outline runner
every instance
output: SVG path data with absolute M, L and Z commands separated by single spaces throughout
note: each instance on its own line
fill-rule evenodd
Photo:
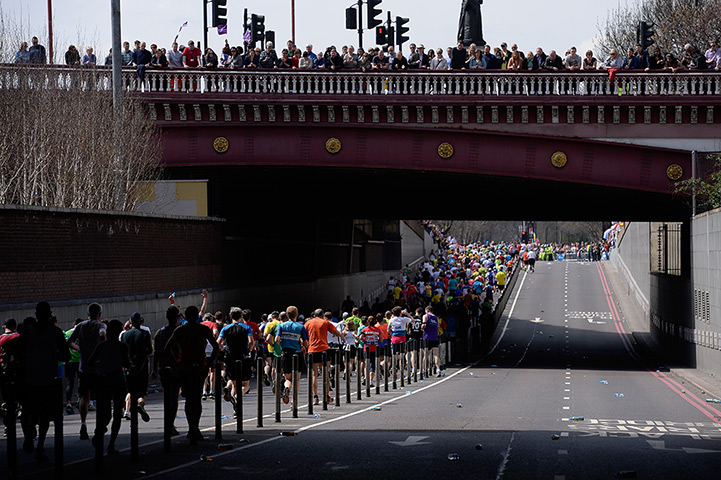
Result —
M 97 366 L 88 364 L 88 360 L 99 343 L 106 338 L 106 326 L 99 320 L 103 309 L 98 303 L 91 303 L 88 308 L 88 315 L 89 319 L 78 324 L 67 341 L 69 348 L 80 352 L 79 379 L 78 393 L 79 397 L 79 408 L 81 419 L 80 440 L 89 440 L 86 423 L 90 396 L 94 391 L 98 371 Z
M 356 367 L 355 363 L 356 361 L 356 337 L 357 327 L 355 321 L 349 321 L 346 319 L 342 328 L 343 344 L 343 350 L 349 352 L 349 364 L 345 366 L 345 370 L 343 374 L 343 380 L 345 380 L 347 375 L 352 375 Z
M 433 306 L 427 306 L 425 310 L 425 314 L 422 321 L 423 339 L 427 341 L 427 347 L 428 351 L 434 360 L 436 373 L 437 378 L 441 376 L 439 350 L 439 336 L 438 338 L 439 322 L 438 318 L 433 313 Z M 426 371 L 426 376 L 430 376 L 431 372 Z M 428 360 L 424 357 L 424 366 Z
M 360 333 L 362 337 L 364 346 L 368 347 L 363 349 L 367 351 L 367 360 L 369 363 L 369 378 L 366 380 L 370 382 L 370 387 L 374 387 L 375 367 L 376 367 L 374 354 L 379 343 L 380 336 L 381 334 L 379 329 L 374 326 L 374 317 L 369 317 L 364 319 L 364 326 Z M 362 382 L 365 385 L 366 378 Z
M 229 380 L 224 390 L 224 399 L 232 404 L 234 410 L 237 415 L 237 382 L 240 376 L 242 388 L 241 396 L 249 391 L 249 383 L 251 371 L 251 364 L 250 353 L 254 347 L 254 335 L 251 327 L 242 322 L 243 318 L 243 311 L 237 307 L 231 307 L 230 314 L 231 324 L 223 328 L 219 335 L 219 347 L 225 350 L 226 375 Z M 237 373 L 236 361 L 241 360 L 241 371 Z
M 149 369 L 148 368 L 148 357 L 152 352 L 152 342 L 150 334 L 145 330 L 140 328 L 143 322 L 142 316 L 137 311 L 131 316 L 132 328 L 122 334 L 121 341 L 127 345 L 132 366 L 127 381 L 127 388 L 128 392 L 126 396 L 125 407 L 125 417 L 130 419 L 130 412 L 131 408 L 136 408 L 144 422 L 149 422 L 150 418 L 145 408 L 145 402 L 147 394 Z M 131 405 L 131 394 L 136 395 L 137 403 L 135 406 Z
M 266 344 L 268 354 L 266 358 L 266 364 L 264 368 L 264 381 L 267 386 L 272 384 L 272 392 L 275 393 L 275 381 L 277 375 L 275 357 L 282 357 L 282 350 L 279 344 L 275 343 L 275 328 L 280 323 L 279 316 L 279 312 L 275 311 L 270 314 L 270 317 L 263 331 L 264 337 Z M 271 378 L 265 381 L 269 374 Z M 278 352 L 275 351 L 277 346 Z
M 75 413 L 71 402 L 76 378 L 78 377 L 78 372 L 80 360 L 80 354 L 78 351 L 70 349 L 70 360 L 64 365 L 64 370 L 66 381 L 65 393 L 66 401 L 65 412 L 69 415 Z M 82 322 L 82 318 L 76 318 L 74 322 L 73 327 L 65 332 L 66 341 L 71 336 L 74 329 L 78 324 Z
M 202 389 L 208 366 L 206 361 L 213 362 L 218 354 L 218 346 L 209 329 L 198 323 L 199 311 L 196 306 L 191 305 L 185 309 L 185 317 L 188 322 L 174 330 L 165 348 L 165 352 L 170 354 L 180 372 L 180 380 L 185 401 L 185 410 L 189 431 L 187 435 L 191 445 L 196 445 L 198 441 L 204 439 L 199 427 L 200 418 L 202 414 Z M 206 359 L 205 352 L 206 342 L 210 342 L 213 347 L 213 352 L 210 358 Z M 177 345 L 177 357 L 174 349 Z
M 391 333 L 391 342 L 392 352 L 391 365 L 396 364 L 400 369 L 401 361 L 401 356 L 405 354 L 406 340 L 409 330 L 409 326 L 413 319 L 407 311 L 396 305 L 392 310 L 392 317 L 388 322 L 387 327 Z
M 298 372 L 304 371 L 303 353 L 308 347 L 309 337 L 308 332 L 302 323 L 297 321 L 298 313 L 297 307 L 293 306 L 289 306 L 286 310 L 288 320 L 280 324 L 277 329 L 277 334 L 275 340 L 275 344 L 280 344 L 283 352 L 282 367 L 285 379 L 282 399 L 285 404 L 289 403 L 290 394 L 293 386 L 293 382 L 300 378 L 294 379 L 292 374 L 293 370 L 293 356 L 298 354 Z
M 153 370 L 153 377 L 162 369 L 166 369 L 167 375 L 160 376 L 162 386 L 164 390 L 171 392 L 171 402 L 169 415 L 175 420 L 177 414 L 181 384 L 179 371 L 173 357 L 178 355 L 177 349 L 173 354 L 166 352 L 165 348 L 174 331 L 178 326 L 178 321 L 180 317 L 180 311 L 177 306 L 171 305 L 166 312 L 166 317 L 168 324 L 157 331 L 154 337 L 154 346 L 155 352 Z M 171 430 L 171 436 L 180 435 L 174 424 Z
M 528 268 L 532 274 L 536 271 L 535 270 L 536 255 L 535 250 L 531 249 L 528 253 L 528 258 L 527 256 L 528 262 Z
M 204 381 L 204 385 L 202 397 L 202 401 L 210 398 L 212 401 L 215 397 L 214 393 L 215 391 L 215 369 L 213 364 L 208 363 L 209 368 L 208 373 Z M 218 326 L 215 316 L 209 313 L 206 313 L 203 318 L 203 322 L 200 324 L 207 326 L 212 332 L 214 337 L 218 342 L 218 336 L 221 330 Z M 212 346 L 208 343 L 205 351 L 206 359 L 209 358 L 212 353 Z M 221 315 L 221 321 L 222 319 L 222 312 Z
M 419 307 L 415 309 L 415 314 L 409 326 L 409 338 L 414 340 L 415 345 L 419 345 L 423 337 L 422 323 L 423 309 Z M 410 353 L 411 369 L 411 373 L 413 376 L 418 368 L 417 362 L 418 361 L 416 348 L 413 348 Z
M 330 366 L 328 370 L 329 372 L 329 382 L 331 391 L 335 389 L 335 369 L 340 367 L 340 365 L 336 365 L 336 357 L 340 349 L 340 341 L 343 335 L 337 336 L 328 332 L 327 337 L 329 348 L 327 353 Z M 334 321 L 333 313 L 327 310 L 324 314 L 324 318 L 332 324 L 338 332 L 341 332 L 343 327 L 343 322 Z
M 329 346 L 327 340 L 329 332 L 340 338 L 341 334 L 336 329 L 332 323 L 323 318 L 324 314 L 323 309 L 316 309 L 313 313 L 313 318 L 305 323 L 305 327 L 308 332 L 309 338 L 309 351 L 314 372 L 312 376 L 312 385 L 315 405 L 319 404 L 318 393 L 318 376 L 321 372 L 323 353 L 329 351 Z M 324 393 L 328 399 L 328 403 L 332 403 L 332 398 L 330 390 Z

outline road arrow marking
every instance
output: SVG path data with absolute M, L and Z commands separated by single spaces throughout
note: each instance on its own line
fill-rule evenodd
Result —
M 427 436 L 409 436 L 406 440 L 402 442 L 396 441 L 389 441 L 389 443 L 403 447 L 413 446 L 426 444 L 430 444 L 432 442 L 423 442 L 421 441 L 430 437 Z
M 659 440 L 661 441 L 653 440 L 646 441 L 650 444 L 652 448 L 657 450 L 674 451 L 682 451 L 688 454 L 711 453 L 721 453 L 721 451 L 693 448 L 685 447 L 679 448 L 681 449 L 666 448 L 665 441 Z
M 533 320 L 531 321 L 534 323 L 543 323 L 544 321 L 542 320 L 538 317 L 537 317 Z

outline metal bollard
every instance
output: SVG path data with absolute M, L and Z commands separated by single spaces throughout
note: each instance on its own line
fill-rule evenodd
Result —
M 420 344 L 418 339 L 413 339 L 414 362 L 413 369 L 414 382 L 417 383 L 418 381 L 419 362 L 420 356 L 419 357 L 420 351 Z
M 393 381 L 392 385 L 394 390 L 398 389 L 397 382 L 396 362 L 395 355 L 392 350 L 392 347 L 391 349 L 391 354 L 392 374 Z
M 327 351 L 323 351 L 321 356 L 322 358 L 322 375 L 323 379 L 322 386 L 323 391 L 322 393 L 323 399 L 322 406 L 322 410 L 327 411 L 328 409 L 328 373 L 329 375 L 327 361 L 328 363 Z
M 389 371 L 390 369 L 388 363 L 389 359 L 392 364 L 392 356 L 388 354 L 389 346 L 390 345 L 386 345 L 385 349 L 386 353 L 386 362 L 384 370 L 384 391 L 387 392 L 389 391 L 389 375 L 390 377 Z
M 97 375 L 96 386 L 95 390 L 96 396 L 96 422 L 95 433 L 92 437 L 93 441 L 95 465 L 95 471 L 99 473 L 103 471 L 104 443 L 104 432 L 106 427 L 102 424 L 105 410 L 105 401 L 113 401 L 109 398 L 106 399 L 105 390 L 105 375 Z M 133 403 L 134 396 L 131 392 L 131 419 L 134 417 L 136 421 L 135 434 L 137 434 L 137 400 Z M 133 433 L 131 424 L 131 450 L 133 447 Z
M 346 403 L 351 404 L 351 387 L 350 385 L 351 381 L 351 377 L 352 371 L 350 365 L 351 365 L 350 358 L 350 350 L 345 350 L 345 364 L 346 386 Z
M 371 355 L 370 348 L 367 344 L 366 346 L 366 350 L 365 355 L 366 359 L 365 363 L 366 369 L 365 367 L 366 375 L 366 397 L 370 397 L 371 396 L 370 391 L 370 359 Z
M 293 397 L 292 414 L 292 418 L 298 418 L 298 400 L 299 380 L 300 376 L 299 369 L 299 358 L 300 358 L 298 354 L 294 354 L 292 361 L 292 375 Z
M 222 440 L 222 401 L 223 397 L 222 392 L 222 366 L 220 362 L 216 360 L 214 367 L 215 371 L 215 384 L 213 387 L 215 391 L 214 405 L 215 417 L 215 440 Z
M 171 448 L 172 428 L 174 421 L 173 415 L 171 415 L 173 389 L 169 388 L 171 384 L 172 371 L 170 367 L 164 367 L 160 369 L 159 373 L 163 387 L 163 406 L 164 410 L 163 415 L 163 447 L 164 453 L 171 453 Z
M 264 360 L 261 354 L 259 352 L 257 360 L 256 372 L 257 390 L 257 428 L 263 428 L 263 382 L 262 377 L 264 370 Z
M 313 415 L 313 392 L 312 387 L 313 375 L 315 374 L 315 370 L 312 361 L 312 354 L 308 353 L 307 356 L 307 373 L 308 395 L 308 415 Z
M 357 390 L 356 394 L 357 396 L 357 400 L 361 400 L 362 398 L 361 378 L 362 374 L 361 369 L 361 359 L 363 352 L 359 346 L 356 351 L 356 370 L 357 386 Z
M 284 388 L 284 379 L 282 369 L 282 357 L 275 356 L 275 361 L 276 370 L 275 389 L 275 423 L 281 423 L 281 400 L 282 392 Z
M 335 356 L 335 406 L 338 407 L 340 406 L 340 370 L 341 360 L 340 347 L 334 352 Z
M 375 393 L 376 395 L 380 394 L 380 363 L 379 348 L 377 347 L 375 353 L 374 351 L 375 359 L 376 378 L 375 385 Z
M 130 424 L 131 459 L 135 461 L 139 460 L 139 449 L 138 426 L 138 398 L 133 388 L 130 394 L 131 417 Z M 137 376 L 134 370 L 135 369 L 131 367 L 130 374 L 133 377 Z M 137 379 L 133 378 L 132 385 L 135 385 Z M 101 456 L 102 454 L 102 448 L 101 450 Z
M 63 409 L 64 401 L 64 392 L 62 378 L 57 378 L 56 387 L 56 409 L 54 417 L 54 446 L 55 478 L 59 480 L 63 478 L 64 474 L 64 413 Z
M 236 382 L 236 433 L 240 434 L 244 433 L 243 428 L 243 389 L 242 384 L 243 360 L 236 360 L 234 365 Z
M 402 348 L 399 346 L 403 344 L 397 344 L 399 345 L 398 349 L 399 351 L 398 356 L 399 354 L 400 379 L 400 386 L 402 389 L 405 385 L 405 358 L 404 353 L 401 352 Z
M 17 479 L 17 424 L 16 419 L 17 415 L 16 406 L 16 384 L 14 380 L 9 380 L 7 386 L 8 397 L 4 399 L 7 406 L 6 415 L 7 413 L 7 457 L 8 455 L 7 465 L 8 479 L 13 480 Z
M 407 373 L 407 384 L 411 386 L 412 380 L 412 364 L 411 360 L 412 350 L 412 344 L 406 342 L 404 346 L 405 352 L 405 356 L 407 368 L 406 367 Z

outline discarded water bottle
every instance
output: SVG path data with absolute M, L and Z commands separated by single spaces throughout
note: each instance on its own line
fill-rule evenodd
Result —
M 551 436 L 552 440 L 558 440 L 562 437 L 559 436 L 561 435 L 555 434 Z
M 623 398 L 624 396 L 624 394 L 622 393 L 614 393 L 614 397 Z
M 472 376 L 475 374 L 473 372 L 469 372 L 469 375 Z
M 206 455 L 201 455 L 200 457 L 200 461 L 203 462 L 212 462 L 214 459 L 212 457 L 204 456 Z
M 459 403 L 455 405 L 457 406 L 455 407 L 459 408 L 463 408 L 463 405 L 460 403 Z
M 413 393 L 413 391 L 411 390 L 409 391 L 408 392 L 407 390 L 406 395 L 412 395 Z
M 383 407 L 377 406 L 371 408 L 372 411 L 381 411 Z
M 570 420 L 575 422 L 580 421 L 584 421 L 584 417 L 582 416 L 572 416 L 574 417 L 570 417 Z
M 455 453 L 451 453 L 446 457 L 451 461 L 456 461 L 460 459 L 460 458 L 459 454 Z
M 317 414 L 315 414 L 311 417 L 315 419 L 321 418 L 321 415 L 316 413 Z
M 293 431 L 283 431 L 279 433 L 281 434 L 279 435 L 284 436 L 297 436 L 298 434 L 297 432 Z
M 476 450 L 481 450 L 483 449 L 483 445 L 481 444 L 476 444 L 475 447 Z
M 600 383 L 606 385 L 608 384 L 608 381 L 606 380 L 601 380 Z

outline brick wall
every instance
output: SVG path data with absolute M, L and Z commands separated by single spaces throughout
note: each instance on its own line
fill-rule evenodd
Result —
M 105 212 L 7 206 L 0 205 L 0 303 L 34 302 L 43 299 L 89 298 L 147 292 L 166 292 L 221 284 L 223 280 L 223 234 L 224 222 L 220 220 L 137 214 L 116 214 Z

